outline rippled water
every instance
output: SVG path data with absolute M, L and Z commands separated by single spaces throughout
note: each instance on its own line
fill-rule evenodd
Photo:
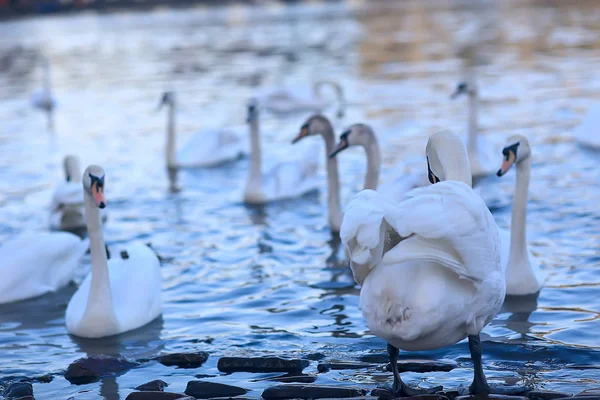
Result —
M 137 385 L 157 377 L 169 382 L 171 391 L 181 391 L 196 374 L 215 375 L 211 380 L 243 386 L 259 397 L 269 373 L 221 375 L 216 368 L 218 356 L 275 354 L 305 357 L 320 353 L 328 359 L 354 360 L 385 353 L 385 342 L 370 335 L 358 308 L 358 293 L 337 242 L 327 229 L 324 193 L 261 208 L 247 208 L 240 202 L 247 171 L 247 159 L 218 169 L 181 172 L 182 193 L 169 195 L 163 159 L 165 115 L 154 112 L 162 90 L 178 90 L 180 145 L 196 128 L 243 123 L 245 101 L 257 88 L 308 82 L 318 78 L 335 77 L 347 88 L 351 106 L 345 119 L 334 123 L 339 127 L 360 120 L 374 125 L 385 156 L 382 180 L 401 171 L 396 165 L 404 159 L 422 155 L 427 135 L 442 126 L 464 133 L 466 125 L 466 102 L 448 100 L 463 71 L 459 49 L 482 12 L 460 2 L 453 6 L 433 1 L 365 9 L 361 2 L 327 5 L 209 8 L 100 15 L 83 13 L 0 23 L 0 242 L 26 230 L 46 230 L 50 192 L 61 176 L 61 158 L 68 153 L 79 154 L 84 164 L 97 163 L 105 166 L 110 216 L 105 235 L 111 247 L 137 238 L 150 242 L 163 259 L 164 317 L 145 329 L 108 340 L 82 341 L 67 335 L 63 312 L 75 286 L 41 298 L 0 307 L 0 375 L 58 374 L 52 382 L 34 384 L 36 397 L 123 398 Z M 600 265 L 599 154 L 580 148 L 570 134 L 591 102 L 600 99 L 600 10 L 591 2 L 558 2 L 554 6 L 505 2 L 487 7 L 484 14 L 495 16 L 483 43 L 477 69 L 481 96 L 480 124 L 484 133 L 501 145 L 505 136 L 519 132 L 529 137 L 534 153 L 528 220 L 530 243 L 551 278 L 537 299 L 510 300 L 484 332 L 484 364 L 490 381 L 531 384 L 538 388 L 575 392 L 600 385 Z M 177 369 L 150 362 L 119 377 L 88 385 L 72 386 L 59 374 L 70 362 L 85 355 L 108 353 L 143 359 L 165 351 L 210 351 L 209 362 L 196 370 Z M 473 369 L 465 342 L 446 349 L 402 356 L 455 359 L 461 367 L 449 372 L 403 374 L 408 383 L 451 388 L 470 383 Z M 58 102 L 55 135 L 47 134 L 44 117 L 29 106 L 29 94 L 40 86 L 40 73 L 34 57 L 42 50 L 51 61 L 53 82 Z M 263 117 L 264 154 L 285 155 L 306 114 L 279 119 Z M 514 172 L 502 179 L 490 177 L 479 184 L 501 227 L 509 226 Z M 380 368 L 319 373 L 317 383 L 371 387 L 392 378 Z M 363 152 L 352 150 L 340 155 L 344 202 L 361 187 L 364 170 Z M 89 256 L 81 266 L 80 278 L 89 271 Z M 305 372 L 317 372 L 315 361 Z

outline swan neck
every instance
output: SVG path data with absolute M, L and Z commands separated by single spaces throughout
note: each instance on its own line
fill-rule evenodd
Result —
M 169 103 L 168 109 L 167 130 L 166 153 L 166 163 L 168 168 L 176 168 L 176 155 L 175 151 L 176 145 L 175 118 L 176 106 L 174 101 Z
M 511 223 L 511 234 L 510 249 L 509 264 L 515 264 L 516 266 L 518 261 L 524 261 L 528 259 L 526 236 L 526 211 L 528 195 L 528 190 L 530 178 L 530 170 L 531 160 L 528 158 L 516 164 L 516 186 L 514 196 Z
M 376 190 L 378 183 L 381 163 L 381 159 L 379 147 L 377 141 L 374 136 L 369 136 L 369 139 L 366 145 L 364 146 L 366 154 L 367 160 L 367 172 L 365 178 L 364 185 L 364 189 L 371 189 Z
M 332 231 L 338 233 L 341 228 L 341 222 L 343 216 L 340 205 L 340 188 L 338 167 L 337 158 L 328 156 L 335 150 L 335 138 L 333 130 L 330 124 L 329 124 L 328 129 L 323 134 L 326 146 L 326 152 L 325 156 L 327 161 L 328 191 L 328 197 L 329 223 Z
M 110 285 L 109 273 L 100 213 L 90 193 L 84 190 L 84 201 L 88 232 L 90 244 L 91 262 L 92 266 L 91 271 L 91 280 L 89 294 L 86 307 L 82 319 L 88 318 L 95 319 L 106 318 L 107 321 L 116 321 L 114 310 Z
M 258 182 L 261 178 L 261 163 L 262 165 L 261 151 L 258 115 L 255 115 L 249 123 L 250 133 L 250 145 L 251 153 L 249 182 Z
M 478 103 L 479 101 L 477 91 L 475 88 L 472 94 L 471 92 L 468 97 L 469 101 L 469 121 L 468 130 L 467 149 L 469 154 L 476 152 L 477 143 L 478 127 Z

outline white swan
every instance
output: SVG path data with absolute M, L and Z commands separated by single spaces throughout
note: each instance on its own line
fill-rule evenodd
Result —
M 43 233 L 29 233 L 3 243 L 0 247 L 0 292 L 0 304 L 23 300 L 35 297 L 58 290 L 68 284 L 73 278 L 80 260 L 90 247 L 87 239 L 83 241 L 76 235 L 65 232 Z
M 105 177 L 104 170 L 100 167 L 92 165 L 85 170 L 83 178 L 84 199 L 93 268 L 69 302 L 66 312 L 66 325 L 68 332 L 74 335 L 87 338 L 97 338 L 115 335 L 141 327 L 158 317 L 162 313 L 160 264 L 156 254 L 148 247 L 140 244 L 129 246 L 119 254 L 107 260 L 99 209 L 107 206 L 104 195 Z
M 301 127 L 300 132 L 292 143 L 296 143 L 309 136 L 321 135 L 325 142 L 325 149 L 327 164 L 328 200 L 328 222 L 333 233 L 339 233 L 343 214 L 340 205 L 340 190 L 339 175 L 336 154 L 352 145 L 359 145 L 365 148 L 367 160 L 367 169 L 363 189 L 376 189 L 379 181 L 381 158 L 378 144 L 374 132 L 368 125 L 360 124 L 353 125 L 340 136 L 340 143 L 336 148 L 333 126 L 327 117 L 320 115 L 313 115 Z M 414 188 L 405 179 L 395 183 L 405 183 L 404 192 Z
M 478 91 L 473 78 L 468 82 L 463 82 L 459 83 L 455 91 L 451 96 L 452 100 L 462 94 L 467 94 L 469 101 L 469 113 L 468 132 L 466 140 L 466 144 L 470 162 L 473 179 L 495 174 L 497 166 L 497 152 L 492 144 L 484 137 L 479 134 L 478 121 L 478 110 L 479 102 Z
M 512 166 L 516 164 L 516 184 L 512 211 L 511 232 L 501 229 L 500 234 L 502 245 L 502 261 L 506 271 L 506 295 L 527 295 L 539 292 L 545 283 L 546 275 L 540 269 L 539 261 L 532 255 L 527 246 L 526 229 L 526 212 L 531 163 L 531 148 L 526 137 L 519 135 L 515 135 L 508 138 L 506 145 L 502 152 L 504 159 L 501 168 L 497 171 L 497 176 L 503 176 Z
M 54 230 L 75 230 L 85 228 L 83 194 L 81 188 L 81 176 L 78 157 L 69 155 L 64 158 L 63 164 L 65 175 L 65 180 L 58 184 L 54 191 L 51 201 L 50 208 L 50 228 Z M 101 213 L 103 222 L 107 219 L 106 209 L 102 209 Z
M 588 110 L 586 115 L 581 122 L 579 126 L 575 129 L 574 134 L 576 141 L 580 144 L 591 149 L 600 150 L 600 133 L 597 131 L 600 126 L 600 104 L 593 104 Z
M 499 310 L 505 295 L 505 275 L 500 259 L 500 242 L 497 225 L 484 202 L 471 188 L 472 179 L 466 150 L 458 135 L 445 131 L 431 135 L 426 148 L 430 179 L 435 184 L 409 192 L 404 200 L 397 203 L 389 200 L 376 191 L 366 190 L 358 193 L 350 203 L 344 216 L 341 231 L 342 242 L 350 254 L 350 263 L 356 282 L 362 286 L 360 294 L 360 308 L 372 333 L 386 340 L 394 375 L 393 391 L 397 396 L 414 395 L 416 391 L 403 384 L 397 366 L 398 349 L 415 351 L 435 349 L 452 345 L 468 336 L 474 368 L 474 381 L 469 390 L 475 394 L 491 392 L 482 370 L 480 332 Z M 389 243 L 390 230 L 400 236 L 394 243 Z
M 250 135 L 251 158 L 248 178 L 243 197 L 246 204 L 263 204 L 273 201 L 298 197 L 318 189 L 319 183 L 316 177 L 318 170 L 318 161 L 313 157 L 309 157 L 277 163 L 266 173 L 262 173 L 262 159 L 259 129 L 259 115 L 258 106 L 255 101 L 251 101 L 248 106 L 248 119 Z
M 176 151 L 176 138 L 175 117 L 177 106 L 175 92 L 164 92 L 159 105 L 159 110 L 164 105 L 168 106 L 167 134 L 165 155 L 167 167 L 170 173 L 171 184 L 172 188 L 176 188 L 176 170 L 182 168 L 212 167 L 241 158 L 248 153 L 247 142 L 239 135 L 231 129 L 203 130 L 194 135 L 183 147 Z
M 299 88 L 285 88 L 276 90 L 264 96 L 257 97 L 259 102 L 267 111 L 276 114 L 285 114 L 301 112 L 322 112 L 332 104 L 332 101 L 324 98 L 322 94 L 322 89 L 326 86 L 330 87 L 335 91 L 337 106 L 337 116 L 342 117 L 345 111 L 346 103 L 343 87 L 338 83 L 330 80 L 320 80 L 315 82 L 312 88 L 312 97 Z
M 56 105 L 55 99 L 52 94 L 50 67 L 49 59 L 42 55 L 40 56 L 43 70 L 43 87 L 32 94 L 31 99 L 32 106 L 46 113 L 48 121 L 48 129 L 52 132 L 54 128 L 53 123 L 53 111 Z

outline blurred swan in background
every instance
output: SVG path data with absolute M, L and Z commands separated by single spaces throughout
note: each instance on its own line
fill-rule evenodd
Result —
M 49 131 L 54 131 L 53 111 L 55 110 L 56 103 L 52 93 L 52 89 L 50 67 L 50 61 L 43 55 L 39 55 L 42 67 L 42 88 L 32 94 L 31 99 L 32 106 L 46 113 L 47 117 L 47 126 Z
M 530 179 L 531 157 L 531 148 L 526 137 L 519 135 L 515 135 L 507 138 L 507 143 L 502 152 L 504 159 L 501 168 L 497 171 L 497 176 L 503 176 L 514 164 L 516 169 L 516 183 L 513 203 L 511 227 L 510 232 L 504 229 L 500 229 L 500 236 L 502 244 L 502 262 L 506 270 L 506 295 L 527 295 L 539 292 L 545 283 L 546 275 L 540 268 L 540 263 L 531 253 L 528 248 L 526 234 L 526 219 L 528 190 Z
M 259 116 L 258 103 L 253 99 L 248 106 L 248 120 L 251 152 L 250 159 L 250 169 L 243 197 L 246 204 L 263 204 L 273 201 L 298 197 L 312 191 L 318 190 L 319 184 L 317 179 L 318 165 L 319 160 L 314 158 L 314 154 L 309 154 L 296 160 L 289 160 L 276 163 L 264 174 L 262 170 L 262 157 L 259 128 Z
M 497 166 L 496 161 L 497 153 L 494 149 L 494 146 L 483 136 L 479 135 L 478 120 L 478 111 L 479 103 L 478 90 L 472 77 L 467 81 L 459 83 L 455 91 L 451 96 L 452 100 L 463 94 L 467 94 L 469 102 L 469 110 L 468 133 L 466 139 L 467 150 L 471 166 L 472 177 L 475 179 L 490 175 L 495 173 Z
M 392 392 L 397 396 L 414 396 L 423 391 L 408 387 L 400 378 L 397 362 L 399 349 L 412 351 L 431 350 L 449 346 L 467 337 L 474 366 L 474 379 L 470 389 L 471 394 L 482 394 L 491 392 L 483 371 L 480 332 L 492 319 L 501 307 L 505 294 L 505 275 L 500 259 L 500 244 L 497 225 L 482 199 L 471 188 L 472 178 L 466 149 L 458 136 L 446 131 L 431 135 L 426 151 L 432 185 L 411 191 L 401 203 L 392 201 L 376 191 L 366 190 L 357 194 L 349 204 L 342 223 L 341 238 L 350 256 L 350 265 L 356 282 L 361 285 L 360 308 L 371 332 L 388 342 L 388 351 L 394 377 Z M 395 232 L 398 239 L 390 243 L 390 232 Z M 427 392 L 438 391 L 439 387 Z
M 164 92 L 159 105 L 159 111 L 164 105 L 168 106 L 167 134 L 165 153 L 167 167 L 170 172 L 171 190 L 177 190 L 177 181 L 176 170 L 182 168 L 212 167 L 241 158 L 248 153 L 247 143 L 239 133 L 231 129 L 203 130 L 197 133 L 180 149 L 176 150 L 176 139 L 175 116 L 177 108 L 176 97 L 174 91 Z
M 67 232 L 46 232 L 42 233 L 28 233 L 7 241 L 0 245 L 0 294 L 0 304 L 23 300 L 39 296 L 59 289 L 67 285 L 74 277 L 80 261 L 89 248 L 89 243 L 87 239 L 82 241 L 78 236 Z
M 600 150 L 600 104 L 594 104 L 589 109 L 581 122 L 574 131 L 575 138 L 578 143 L 586 147 L 596 150 Z
M 336 97 L 337 108 L 336 115 L 341 118 L 345 114 L 346 102 L 344 91 L 341 85 L 337 82 L 330 80 L 320 80 L 315 82 L 312 88 L 312 93 L 307 95 L 305 87 L 295 86 L 291 86 L 278 89 L 266 95 L 261 96 L 257 96 L 258 101 L 265 110 L 275 114 L 285 114 L 301 112 L 313 113 L 322 112 L 327 108 L 333 104 L 333 101 L 324 97 L 322 92 L 325 87 L 329 87 L 333 89 Z
M 65 180 L 58 184 L 55 189 L 51 200 L 50 211 L 50 228 L 54 230 L 64 230 L 71 231 L 85 228 L 86 226 L 84 211 L 83 194 L 81 188 L 81 176 L 78 157 L 71 155 L 67 155 L 64 159 L 63 164 L 65 176 Z M 101 212 L 103 223 L 107 218 L 107 213 L 104 208 Z
M 149 247 L 141 244 L 130 245 L 116 257 L 107 258 L 99 209 L 106 207 L 106 200 L 104 195 L 105 179 L 104 170 L 100 167 L 92 165 L 85 170 L 82 181 L 92 263 L 92 269 L 69 302 L 66 311 L 66 326 L 69 333 L 79 337 L 98 338 L 115 335 L 138 328 L 151 322 L 162 313 L 161 288 L 161 275 L 159 259 Z

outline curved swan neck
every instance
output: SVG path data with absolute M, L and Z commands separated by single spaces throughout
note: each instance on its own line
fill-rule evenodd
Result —
M 331 230 L 336 233 L 339 233 L 343 216 L 340 205 L 340 188 L 338 166 L 336 157 L 328 157 L 335 150 L 335 137 L 331 124 L 328 120 L 326 123 L 327 130 L 326 128 L 322 134 L 326 145 L 326 152 L 325 156 L 327 161 L 328 189 L 328 198 L 329 222 Z
M 175 151 L 176 145 L 175 118 L 176 107 L 175 100 L 172 100 L 168 105 L 167 137 L 166 146 L 166 161 L 167 167 L 171 169 L 176 168 L 176 155 Z
M 374 135 L 369 135 L 367 143 L 364 146 L 366 154 L 367 160 L 367 172 L 365 178 L 364 185 L 364 189 L 371 189 L 376 190 L 378 183 L 379 176 L 381 164 L 381 159 L 379 147 L 376 139 Z
M 510 253 L 509 260 L 509 265 L 514 264 L 516 265 L 518 260 L 523 260 L 528 262 L 528 257 L 526 237 L 526 211 L 528 195 L 528 190 L 530 178 L 531 159 L 527 158 L 516 165 L 516 186 L 514 196 L 511 223 Z
M 339 117 L 343 117 L 346 106 L 346 101 L 344 91 L 341 85 L 335 81 L 327 80 L 317 81 L 314 85 L 313 90 L 316 98 L 321 98 L 321 93 L 320 91 L 321 87 L 328 85 L 332 87 L 336 95 L 336 99 L 338 103 L 338 109 L 337 114 Z
M 90 288 L 86 306 L 81 320 L 88 318 L 98 320 L 97 323 L 104 321 L 107 323 L 115 323 L 116 317 L 114 312 L 107 260 L 100 213 L 90 193 L 84 190 L 84 201 L 88 232 L 90 243 L 91 262 L 92 266 Z

